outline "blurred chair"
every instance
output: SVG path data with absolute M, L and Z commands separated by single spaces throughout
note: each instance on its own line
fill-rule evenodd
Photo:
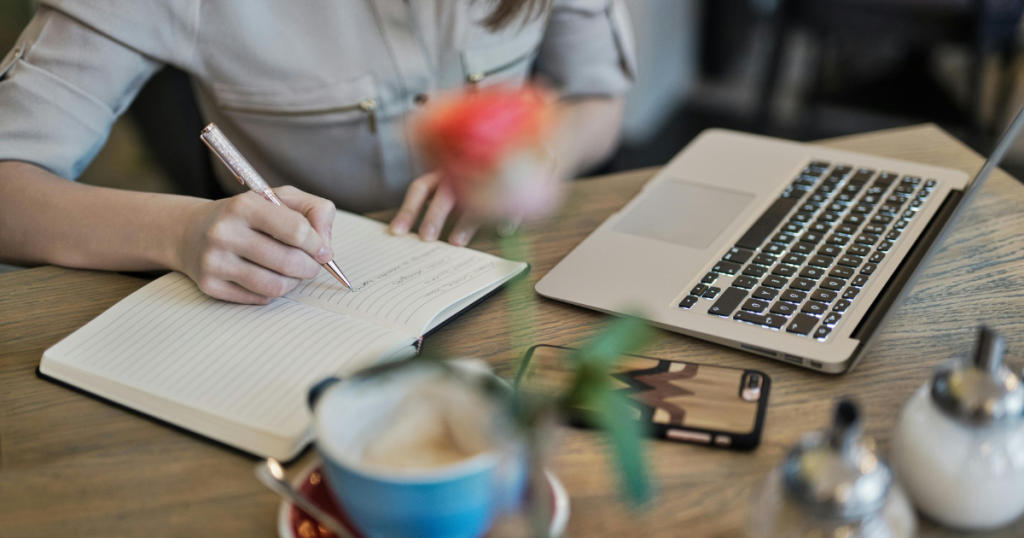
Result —
M 1002 64 L 996 102 L 997 118 L 1007 103 L 1012 76 L 1009 69 L 1024 6 L 1024 0 L 779 0 L 772 17 L 773 34 L 769 54 L 769 64 L 762 88 L 757 111 L 757 125 L 764 130 L 768 125 L 781 67 L 785 40 L 795 29 L 805 30 L 823 49 L 845 43 L 876 44 L 880 42 L 899 43 L 923 60 L 938 43 L 955 43 L 970 47 L 973 63 L 970 76 L 969 115 L 972 128 L 982 135 L 991 135 L 982 125 L 982 108 L 985 60 L 992 52 L 1001 55 Z M 812 102 L 821 97 L 822 76 L 817 76 L 807 100 Z M 830 67 L 841 70 L 843 65 Z M 824 51 L 818 58 L 826 57 Z

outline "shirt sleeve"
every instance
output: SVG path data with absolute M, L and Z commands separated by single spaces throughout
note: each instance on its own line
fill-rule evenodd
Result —
M 623 94 L 631 87 L 636 75 L 635 43 L 629 15 L 623 0 L 554 0 L 549 22 L 539 50 L 536 65 L 537 74 L 550 80 L 560 90 L 562 97 L 591 96 L 614 96 Z
M 104 144 L 114 121 L 129 105 L 143 85 L 162 65 L 56 10 L 41 6 L 17 42 L 14 49 L 0 62 L 0 142 L 0 160 L 16 160 L 35 164 L 67 179 L 77 178 Z

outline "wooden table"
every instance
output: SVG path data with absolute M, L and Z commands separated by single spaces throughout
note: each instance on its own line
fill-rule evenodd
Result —
M 969 352 L 976 324 L 986 320 L 1006 334 L 1011 358 L 1024 354 L 1024 238 L 1024 187 L 1000 170 L 993 177 L 879 338 L 874 348 L 853 373 L 840 377 L 821 375 L 668 332 L 647 355 L 763 370 L 775 379 L 762 447 L 748 454 L 659 441 L 650 443 L 651 466 L 658 483 L 658 501 L 645 513 L 631 513 L 617 502 L 616 477 L 609 469 L 601 441 L 593 432 L 566 430 L 555 465 L 572 498 L 571 536 L 739 536 L 749 495 L 804 431 L 827 425 L 832 401 L 844 394 L 858 398 L 867 416 L 867 430 L 885 451 L 900 406 L 942 360 Z M 274 536 L 278 499 L 259 485 L 252 476 L 253 459 L 35 377 L 34 372 L 43 351 L 146 282 L 129 276 L 47 267 L 0 275 L 0 536 Z M 428 347 L 457 356 L 483 357 L 502 374 L 512 374 L 523 349 L 510 349 L 506 310 L 509 302 L 536 301 L 540 317 L 534 342 L 576 346 L 597 332 L 604 317 L 590 311 L 542 299 L 520 287 L 521 293 L 502 292 L 429 338 Z M 604 219 L 634 195 L 655 170 L 649 169 L 575 183 L 566 209 L 556 221 L 530 226 L 532 282 L 540 278 Z M 827 140 L 823 145 L 961 169 L 973 174 L 984 159 L 933 125 Z M 922 536 L 942 536 L 955 534 L 922 520 Z M 1023 521 L 991 536 L 1024 535 Z M 473 247 L 496 252 L 493 238 L 483 237 Z M 292 470 L 314 457 L 307 453 Z

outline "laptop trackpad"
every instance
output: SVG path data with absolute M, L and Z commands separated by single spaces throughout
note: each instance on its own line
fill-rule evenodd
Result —
M 724 228 L 728 226 L 755 197 L 753 194 L 721 189 L 714 187 L 679 181 L 662 181 L 643 195 L 644 199 L 619 220 L 613 229 L 619 232 L 636 235 L 698 249 L 705 249 L 715 241 Z

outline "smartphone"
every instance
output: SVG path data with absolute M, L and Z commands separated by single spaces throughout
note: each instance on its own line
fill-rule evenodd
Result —
M 759 445 L 770 389 L 770 377 L 759 371 L 706 365 L 679 361 L 629 355 L 623 356 L 611 372 L 614 386 L 625 393 L 637 411 L 637 419 L 648 423 L 652 435 L 669 440 L 740 450 L 751 450 Z M 573 374 L 573 367 L 569 358 L 574 349 L 539 344 L 528 351 L 515 381 L 516 390 L 554 394 L 568 386 Z M 573 425 L 587 426 L 586 410 L 571 411 L 570 421 Z

